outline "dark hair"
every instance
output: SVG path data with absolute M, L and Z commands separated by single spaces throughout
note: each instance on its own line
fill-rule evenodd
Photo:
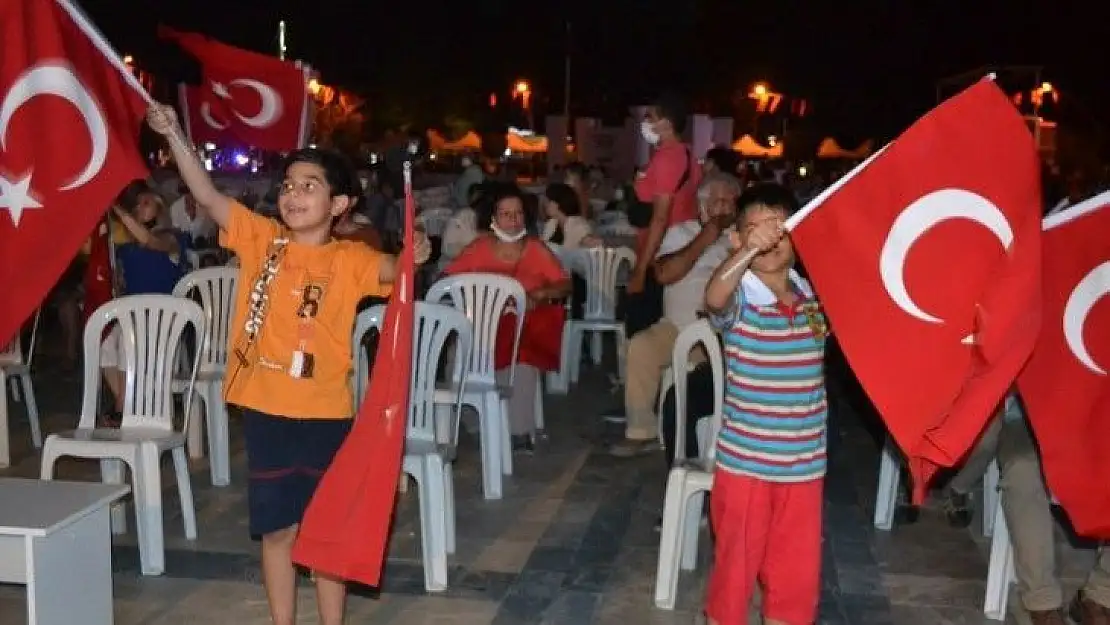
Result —
M 574 162 L 566 165 L 564 172 L 564 180 L 566 175 L 573 175 L 585 181 L 588 175 L 588 170 L 586 166 L 579 162 Z
M 572 187 L 563 183 L 554 183 L 548 185 L 545 191 L 545 197 L 551 201 L 558 205 L 560 212 L 567 216 L 574 216 L 581 215 L 581 206 L 577 194 Z
M 478 206 L 474 208 L 477 215 L 477 226 L 480 231 L 489 229 L 498 206 L 504 199 L 517 198 L 525 209 L 525 219 L 528 220 L 528 204 L 525 193 L 521 191 L 517 185 L 511 183 L 491 182 L 483 183 L 486 188 L 482 195 Z
M 705 157 L 705 161 L 714 163 L 720 171 L 733 175 L 737 175 L 737 168 L 739 164 L 739 158 L 736 152 L 729 148 L 725 147 L 715 147 L 707 151 Z
M 338 152 L 313 148 L 303 148 L 290 153 L 285 159 L 281 168 L 282 175 L 286 176 L 290 167 L 297 163 L 306 163 L 318 166 L 324 171 L 325 180 L 329 187 L 329 192 L 332 197 L 343 195 L 354 198 L 361 195 L 360 184 L 355 168 L 349 159 Z
M 782 209 L 788 217 L 798 210 L 798 201 L 792 192 L 784 186 L 776 183 L 758 183 L 747 188 L 736 201 L 738 222 L 744 219 L 745 211 L 754 206 L 762 206 Z
M 668 92 L 661 94 L 652 101 L 650 107 L 654 108 L 659 118 L 668 120 L 671 124 L 674 130 L 675 134 L 681 134 L 685 131 L 687 124 L 688 108 L 683 98 L 677 94 Z
M 126 185 L 121 191 L 117 197 L 115 203 L 121 208 L 130 212 L 136 207 L 141 196 L 147 194 L 155 193 L 145 180 L 141 179 L 135 179 Z

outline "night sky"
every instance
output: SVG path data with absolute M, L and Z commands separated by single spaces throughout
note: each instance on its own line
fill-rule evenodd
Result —
M 572 0 L 543 2 L 484 0 L 333 1 L 225 0 L 142 2 L 138 0 L 85 0 L 81 4 L 121 53 L 130 54 L 158 76 L 196 80 L 194 67 L 170 46 L 155 40 L 156 23 L 199 32 L 242 47 L 276 54 L 278 20 L 287 20 L 290 58 L 302 58 L 320 70 L 324 81 L 368 95 L 371 107 L 399 106 L 420 111 L 421 119 L 436 120 L 452 109 L 467 115 L 486 106 L 491 91 L 506 94 L 516 78 L 528 78 L 535 88 L 537 112 L 562 109 L 565 50 L 572 50 L 572 113 L 616 117 L 628 106 L 666 88 L 688 94 L 705 112 L 727 114 L 734 96 L 758 80 L 768 80 L 778 92 L 807 99 L 820 122 L 830 133 L 848 137 L 892 136 L 936 102 L 936 80 L 990 64 L 1044 64 L 1044 76 L 1091 119 L 1103 117 L 1110 84 L 1105 75 L 1105 15 L 1094 2 L 1024 2 L 1017 0 L 841 0 L 786 0 L 755 2 L 744 0 Z M 1015 78 L 1024 88 L 1033 87 L 1033 77 Z

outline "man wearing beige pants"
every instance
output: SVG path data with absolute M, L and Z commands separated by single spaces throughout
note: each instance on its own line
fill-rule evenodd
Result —
M 998 457 L 1001 474 L 1001 501 L 1013 548 L 1015 576 L 1018 582 L 1020 598 L 1034 625 L 1067 625 L 1061 609 L 1064 604 L 1063 592 L 1057 576 L 1054 533 L 1055 523 L 1050 507 L 1051 503 L 1043 479 L 1039 458 L 1034 441 L 1018 401 L 1008 401 L 1001 429 L 998 447 Z M 1079 594 L 1070 606 L 1070 616 L 1079 625 L 1110 625 L 1110 550 L 1103 546 L 1098 550 L 1098 558 Z
M 727 237 L 723 233 L 734 222 L 736 201 L 740 193 L 740 183 L 734 176 L 722 172 L 705 176 L 697 191 L 699 219 L 682 222 L 670 227 L 664 236 L 654 268 L 656 279 L 664 286 L 663 318 L 652 326 L 635 334 L 629 342 L 626 361 L 625 408 L 627 418 L 625 439 L 612 446 L 609 453 L 618 457 L 630 457 L 658 450 L 658 417 L 656 413 L 656 402 L 663 371 L 670 366 L 674 345 L 679 332 L 698 318 L 698 312 L 702 310 L 706 284 L 716 267 L 728 257 Z

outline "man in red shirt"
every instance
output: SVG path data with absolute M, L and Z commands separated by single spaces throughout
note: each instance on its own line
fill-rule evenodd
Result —
M 698 218 L 696 192 L 701 179 L 701 168 L 688 146 L 683 143 L 681 137 L 687 122 L 686 108 L 679 97 L 665 94 L 649 106 L 641 125 L 641 132 L 645 140 L 655 148 L 644 173 L 635 181 L 635 191 L 639 201 L 652 204 L 652 217 L 637 251 L 637 262 L 628 286 L 628 294 L 644 293 L 650 267 L 655 259 L 667 227 Z

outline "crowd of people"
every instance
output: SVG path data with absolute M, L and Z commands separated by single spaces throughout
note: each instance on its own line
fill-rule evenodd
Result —
M 835 176 L 816 172 L 801 178 L 790 164 L 754 164 L 725 149 L 713 149 L 700 160 L 682 140 L 687 114 L 680 97 L 657 98 L 642 121 L 641 134 L 654 147 L 650 161 L 630 181 L 610 181 L 600 168 L 568 164 L 537 194 L 524 192 L 486 156 L 467 156 L 449 194 L 456 209 L 439 237 L 416 236 L 423 286 L 440 276 L 482 272 L 514 278 L 527 292 L 526 314 L 507 415 L 514 453 L 535 451 L 534 407 L 541 374 L 560 369 L 564 317 L 580 315 L 586 281 L 561 263 L 559 251 L 613 245 L 633 246 L 637 258 L 627 277 L 622 308 L 629 341 L 623 385 L 623 437 L 607 449 L 617 459 L 661 454 L 670 468 L 677 452 L 673 390 L 659 403 L 662 373 L 670 364 L 677 336 L 704 317 L 719 331 L 726 372 L 723 426 L 715 442 L 715 482 L 708 514 L 715 537 L 715 556 L 704 609 L 711 625 L 745 624 L 753 593 L 760 587 L 765 624 L 802 625 L 815 622 L 820 594 L 822 483 L 826 471 L 827 408 L 823 362 L 830 329 L 782 223 Z M 188 145 L 171 109 L 155 106 L 147 118 L 152 128 L 166 137 L 177 165 L 176 197 L 167 198 L 162 187 L 139 180 L 122 193 L 111 211 L 118 295 L 169 292 L 189 269 L 234 258 L 240 269 L 226 399 L 242 411 L 248 459 L 251 534 L 261 536 L 264 582 L 274 623 L 293 623 L 295 578 L 290 552 L 298 523 L 320 477 L 351 427 L 349 336 L 357 309 L 390 294 L 403 227 L 401 184 L 387 168 L 357 170 L 341 155 L 312 148 L 289 154 L 276 187 L 266 196 L 236 195 L 215 185 Z M 1001 468 L 1002 501 L 1014 545 L 1015 569 L 1023 604 L 1037 625 L 1063 624 L 1064 599 L 1055 569 L 1052 514 L 1033 443 L 1017 397 L 1012 395 L 943 494 L 949 521 L 957 527 L 970 523 L 969 493 L 995 457 Z M 687 381 L 686 457 L 702 456 L 694 430 L 698 417 L 712 414 L 716 389 L 705 351 L 692 351 Z M 1102 551 L 1087 585 L 1069 606 L 1072 618 L 1085 625 L 1110 624 L 1110 551 Z M 79 360 L 81 257 L 53 290 L 67 362 Z M 118 422 L 124 394 L 117 333 L 105 337 L 101 366 L 115 405 L 104 412 L 105 424 Z M 341 623 L 344 606 L 343 580 L 316 575 L 321 623 Z M 1046 213 L 1085 197 L 1090 188 L 1072 176 L 1064 185 L 1046 184 Z M 508 375 L 515 316 L 509 313 L 499 325 L 495 368 Z M 619 213 L 636 236 L 616 242 L 596 225 L 605 213 Z

